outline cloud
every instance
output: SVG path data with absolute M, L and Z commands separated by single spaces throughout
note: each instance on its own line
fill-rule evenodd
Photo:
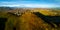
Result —
M 19 7 L 21 5 L 0 5 L 0 7 Z
M 17 2 L 19 3 L 15 2 L 1 2 L 0 4 L 0 8 L 1 6 L 10 7 L 28 7 L 39 8 L 47 8 L 56 7 L 60 7 L 60 5 L 52 4 L 41 4 L 43 3 L 39 4 L 34 4 L 30 3 L 30 4 L 25 3 L 27 4 L 21 3 Z

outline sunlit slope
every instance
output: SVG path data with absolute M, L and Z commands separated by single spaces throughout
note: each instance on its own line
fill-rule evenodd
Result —
M 39 12 L 43 14 L 43 15 L 47 15 L 52 16 L 57 15 L 55 13 L 57 12 L 52 12 L 49 10 L 40 10 Z
M 13 26 L 17 28 L 17 30 L 54 30 L 54 28 L 49 24 L 42 20 L 41 18 L 37 17 L 38 16 L 32 13 L 35 12 L 39 12 L 43 14 L 44 15 L 55 16 L 56 14 L 54 13 L 58 13 L 59 15 L 59 11 L 55 11 L 45 10 L 39 10 L 35 9 L 37 10 L 32 10 L 31 13 L 29 9 L 27 13 L 27 11 L 25 12 L 24 10 L 24 12 L 21 16 L 17 16 L 13 15 L 15 13 L 19 11 L 15 10 L 17 11 L 12 10 L 14 11 L 8 11 L 13 13 L 11 14 L 10 14 L 7 12 L 0 12 L 0 17 L 8 18 L 8 21 L 6 27 L 7 30 L 12 30 L 13 28 L 12 29 Z M 21 11 L 20 13 L 22 13 Z M 17 26 L 16 27 L 16 25 L 17 25 Z
M 52 27 L 48 24 L 42 20 L 42 19 L 31 13 L 27 13 L 23 14 L 20 18 L 21 22 L 21 27 L 20 25 L 21 29 L 19 30 L 44 30 L 51 29 L 52 30 Z M 47 29 L 47 27 L 48 27 L 48 28 Z
M 21 16 L 15 16 L 15 15 L 13 15 L 14 13 L 13 14 L 9 14 L 7 11 L 6 13 L 3 12 L 3 13 L 1 13 L 1 17 L 7 17 L 8 18 L 8 22 L 6 24 L 5 30 L 12 30 L 13 28 L 12 27 L 16 27 L 17 30 L 51 30 L 54 29 L 52 26 L 44 21 L 41 18 L 37 17 L 36 15 L 30 12 L 26 12 L 21 15 Z M 8 13 L 8 14 L 7 13 Z
M 4 17 L 2 18 L 6 17 L 5 18 L 8 16 L 7 12 L 0 12 L 0 17 Z
M 50 16 L 60 16 L 60 10 L 33 10 L 30 12 L 39 12 L 43 14 L 43 15 Z

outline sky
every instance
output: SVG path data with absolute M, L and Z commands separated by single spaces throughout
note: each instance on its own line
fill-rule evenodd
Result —
M 27 7 L 40 8 L 47 8 L 56 7 L 60 7 L 60 0 L 0 0 L 0 7 L 4 6 L 5 7 Z

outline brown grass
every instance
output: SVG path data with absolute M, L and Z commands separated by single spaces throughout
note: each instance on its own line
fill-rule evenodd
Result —
M 40 18 L 39 18 L 35 15 L 29 12 L 26 12 L 26 13 L 19 17 L 12 16 L 12 15 L 9 17 L 7 23 L 6 21 L 6 25 L 5 30 L 13 30 L 13 27 L 17 28 L 15 29 L 18 30 L 54 30 L 54 28 L 49 24 L 45 22 Z
M 18 17 L 10 14 L 7 14 L 7 12 L 5 13 L 0 13 L 0 17 L 7 17 L 8 18 L 8 22 L 7 20 L 5 30 L 13 30 L 13 27 L 17 28 L 15 29 L 18 30 L 60 30 L 59 27 L 54 28 L 49 24 L 45 22 L 40 18 L 30 12 L 26 12 L 21 16 Z M 47 13 L 45 10 L 44 12 L 40 11 L 43 13 Z M 48 12 L 48 14 L 49 14 L 49 13 Z

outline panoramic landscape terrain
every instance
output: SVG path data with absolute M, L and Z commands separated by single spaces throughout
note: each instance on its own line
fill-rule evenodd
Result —
M 0 30 L 60 30 L 60 0 L 0 0 Z
M 5 7 L 0 7 L 0 25 L 1 23 L 0 27 L 2 27 L 0 29 L 3 30 L 60 30 L 60 9 L 56 8 L 19 8 Z

